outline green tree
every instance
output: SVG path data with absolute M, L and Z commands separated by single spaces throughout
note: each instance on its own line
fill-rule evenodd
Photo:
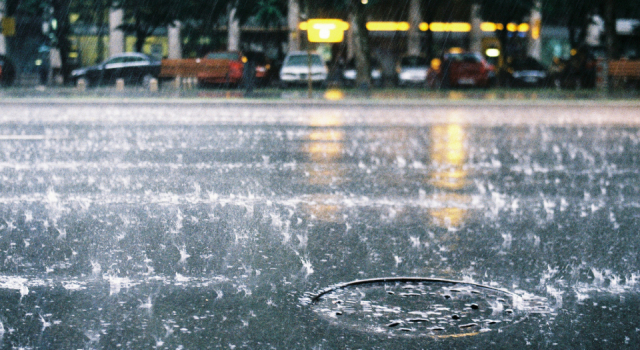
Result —
M 76 23 L 82 23 L 86 25 L 92 25 L 96 27 L 97 32 L 96 55 L 97 61 L 101 61 L 106 55 L 106 49 L 104 43 L 104 35 L 108 30 L 108 14 L 113 0 L 72 0 L 71 5 L 71 12 L 80 15 Z
M 255 18 L 258 24 L 265 28 L 278 27 L 281 23 L 285 17 L 287 9 L 287 3 L 282 0 L 257 0 L 252 14 Z
M 120 28 L 127 33 L 131 33 L 136 36 L 135 51 L 140 53 L 147 38 L 159 27 L 165 27 L 172 24 L 185 14 L 185 1 L 177 0 L 150 0 L 146 1 L 134 0 L 114 0 L 113 7 L 123 9 L 125 13 L 124 23 Z
M 602 0 L 584 0 L 580 1 L 562 0 L 544 0 L 542 6 L 542 15 L 545 23 L 557 25 L 566 26 L 569 32 L 569 39 L 571 47 L 577 47 L 583 44 L 586 37 L 588 25 L 592 23 L 591 17 L 599 12 L 599 5 Z

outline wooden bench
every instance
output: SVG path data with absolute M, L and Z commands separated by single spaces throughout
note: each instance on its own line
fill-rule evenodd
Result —
M 608 70 L 609 76 L 616 78 L 627 78 L 640 79 L 640 61 L 632 60 L 611 60 L 609 64 Z
M 161 68 L 159 78 L 177 78 L 175 77 L 194 78 L 204 75 L 211 77 L 217 77 L 224 78 L 227 74 L 229 70 L 229 60 L 195 59 L 193 59 L 163 59 L 161 62 Z

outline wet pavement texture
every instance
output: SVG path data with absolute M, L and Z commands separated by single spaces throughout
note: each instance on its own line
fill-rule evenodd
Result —
M 456 349 L 554 349 L 638 348 L 640 340 L 640 235 L 640 110 L 633 106 L 498 105 L 385 108 L 379 105 L 342 107 L 275 104 L 121 103 L 17 103 L 0 105 L 0 343 L 2 349 Z

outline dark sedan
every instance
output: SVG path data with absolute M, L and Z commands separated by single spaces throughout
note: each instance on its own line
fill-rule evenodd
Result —
M 510 86 L 519 87 L 537 87 L 549 85 L 549 78 L 548 69 L 532 57 L 526 57 L 524 58 L 515 59 L 508 67 L 509 81 Z
M 152 78 L 157 78 L 160 72 L 161 61 L 151 56 L 140 53 L 125 53 L 116 55 L 97 65 L 82 68 L 72 71 L 71 76 L 76 82 L 81 78 L 85 79 L 88 85 L 112 84 L 118 79 L 123 78 L 125 83 L 132 84 L 139 83 L 147 86 Z
M 16 75 L 16 71 L 14 66 L 10 60 L 4 55 L 0 55 L 0 86 L 11 86 L 15 79 Z

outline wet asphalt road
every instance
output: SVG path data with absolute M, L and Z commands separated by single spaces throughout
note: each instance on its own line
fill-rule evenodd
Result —
M 181 102 L 39 102 L 0 102 L 0 344 L 2 349 L 428 349 L 567 349 L 638 348 L 640 341 L 640 235 L 640 108 L 634 104 L 540 103 L 381 104 L 225 103 Z M 460 281 L 465 283 L 398 280 L 342 287 L 311 302 L 312 294 L 338 283 L 370 278 L 406 276 Z

